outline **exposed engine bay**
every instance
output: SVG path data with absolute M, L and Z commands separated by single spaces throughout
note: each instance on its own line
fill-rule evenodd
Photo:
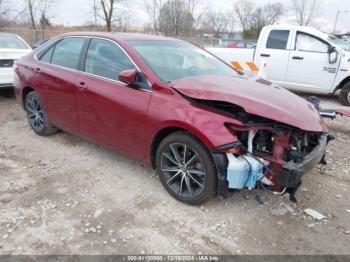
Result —
M 220 178 L 227 181 L 226 185 L 227 189 L 239 189 L 246 188 L 250 189 L 259 187 L 274 194 L 283 194 L 286 192 L 290 193 L 290 200 L 296 201 L 295 194 L 301 183 L 301 179 L 304 174 L 318 164 L 326 164 L 325 159 L 325 151 L 327 143 L 334 138 L 327 133 L 317 132 L 309 132 L 286 124 L 247 113 L 242 107 L 225 102 L 203 100 L 187 98 L 199 106 L 203 106 L 209 109 L 229 116 L 242 122 L 244 126 L 227 123 L 226 125 L 232 134 L 236 137 L 236 141 L 231 144 L 218 147 L 213 149 L 217 164 L 223 165 L 228 168 L 220 170 L 225 173 L 225 179 Z M 219 178 L 219 190 L 225 191 L 225 184 Z M 223 152 L 226 154 L 227 161 L 218 159 Z

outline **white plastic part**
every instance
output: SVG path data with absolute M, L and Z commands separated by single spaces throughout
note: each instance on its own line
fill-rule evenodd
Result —
M 242 156 L 245 160 L 249 162 L 250 168 L 249 172 L 249 176 L 245 184 L 246 187 L 250 190 L 254 188 L 256 184 L 256 180 L 257 181 L 263 178 L 263 169 L 264 165 L 263 165 L 261 160 L 258 158 L 253 157 L 249 155 L 246 155 Z
M 232 154 L 227 154 L 228 161 L 227 174 L 227 180 L 229 184 L 229 188 L 237 189 L 241 189 L 246 186 L 250 190 L 256 186 L 256 181 L 260 180 L 264 178 L 263 171 L 263 166 L 264 168 L 263 162 L 264 160 L 250 156 L 248 154 L 236 157 Z
M 251 153 L 253 152 L 253 140 L 257 132 L 257 130 L 251 130 L 250 132 L 249 130 L 248 139 L 248 152 Z
M 325 216 L 319 212 L 315 210 L 308 208 L 304 210 L 305 213 L 310 216 L 317 220 L 322 220 L 326 218 L 326 216 Z
M 244 158 L 240 156 L 236 157 L 232 154 L 227 153 L 227 157 L 229 162 L 228 164 L 227 171 L 227 180 L 229 184 L 229 188 L 238 189 L 242 189 L 245 185 L 248 179 L 250 168 L 249 164 L 248 163 Z
M 260 179 L 261 182 L 269 186 L 270 186 L 274 185 L 273 182 L 268 179 L 264 176 Z
M 267 64 L 264 60 L 261 62 L 261 66 L 259 67 L 259 71 L 257 76 L 260 78 L 265 79 L 267 79 Z

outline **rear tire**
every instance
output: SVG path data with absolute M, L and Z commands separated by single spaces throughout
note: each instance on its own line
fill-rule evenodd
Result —
M 156 160 L 156 168 L 161 181 L 166 190 L 175 198 L 180 201 L 192 205 L 199 205 L 207 201 L 216 194 L 217 176 L 215 164 L 209 151 L 202 142 L 188 132 L 180 131 L 170 135 L 163 140 L 157 149 Z
M 42 105 L 38 93 L 35 91 L 31 91 L 31 92 L 27 94 L 25 101 L 25 108 L 27 115 L 28 121 L 33 131 L 37 134 L 43 136 L 47 136 L 53 134 L 57 132 L 57 129 L 54 127 L 49 123 L 47 114 Z
M 340 93 L 339 100 L 340 98 L 340 103 L 345 106 L 350 106 L 350 82 L 346 84 L 345 84 L 341 90 Z

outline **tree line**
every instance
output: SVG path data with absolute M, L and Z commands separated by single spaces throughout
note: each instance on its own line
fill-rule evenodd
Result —
M 321 5 L 321 0 L 290 0 L 286 6 L 280 2 L 268 3 L 261 5 L 256 4 L 259 1 L 249 0 L 240 0 L 233 2 L 231 7 L 224 11 L 215 10 L 214 6 L 209 6 L 200 12 L 198 12 L 199 0 L 144 0 L 147 13 L 151 21 L 153 32 L 157 34 L 161 33 L 168 36 L 191 35 L 195 32 L 198 33 L 209 33 L 216 37 L 233 34 L 238 25 L 241 29 L 245 38 L 257 38 L 262 28 L 268 25 L 272 25 L 279 21 L 282 16 L 289 14 L 295 17 L 295 22 L 302 26 L 307 26 L 311 24 Z
M 257 38 L 262 28 L 267 25 L 271 25 L 277 22 L 284 16 L 288 15 L 294 18 L 297 24 L 306 26 L 312 23 L 317 13 L 320 9 L 322 0 L 290 0 L 282 2 L 265 3 L 261 5 L 260 1 L 248 0 L 240 0 L 232 1 L 232 5 L 228 6 L 226 10 L 216 10 L 214 6 L 203 6 L 203 1 L 197 0 L 137 0 L 143 3 L 141 8 L 147 13 L 150 22 L 143 28 L 147 31 L 168 36 L 192 36 L 200 34 L 208 34 L 218 37 L 222 37 L 226 35 L 232 35 L 237 29 L 242 31 L 245 38 Z M 15 21 L 24 17 L 28 25 L 34 30 L 44 30 L 52 25 L 52 20 L 55 16 L 56 7 L 62 3 L 58 0 L 20 0 L 15 2 L 11 0 L 0 0 L 0 28 L 9 25 Z M 90 0 L 90 10 L 89 17 L 93 19 L 88 24 L 95 26 L 103 26 L 106 31 L 126 31 L 132 27 L 131 18 L 133 14 L 128 0 Z

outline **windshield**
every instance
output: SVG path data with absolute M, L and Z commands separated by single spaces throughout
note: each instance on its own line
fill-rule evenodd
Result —
M 328 40 L 330 43 L 340 47 L 341 48 L 347 51 L 350 51 L 350 43 L 349 43 L 342 39 L 334 35 L 329 34 L 328 36 Z
M 0 48 L 7 49 L 28 49 L 27 45 L 19 38 L 15 35 L 9 34 L 0 34 Z
M 171 82 L 175 80 L 190 76 L 205 75 L 214 75 L 237 76 L 238 74 L 233 68 L 218 59 L 205 51 L 189 43 L 181 41 L 147 40 L 146 41 L 139 40 L 128 41 L 144 61 L 163 82 Z

